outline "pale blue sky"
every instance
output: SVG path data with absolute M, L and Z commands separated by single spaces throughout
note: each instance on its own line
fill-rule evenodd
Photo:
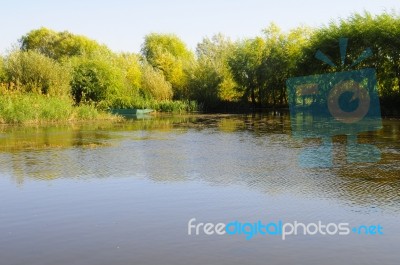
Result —
M 175 33 L 193 49 L 202 38 L 220 32 L 234 39 L 254 36 L 260 33 L 270 22 L 274 22 L 285 30 L 301 25 L 320 26 L 340 17 L 346 17 L 352 13 L 367 11 L 376 14 L 386 11 L 394 11 L 400 14 L 400 0 L 334 0 L 330 1 L 316 0 L 277 0 L 271 1 L 263 0 L 204 0 L 196 1 L 172 0 L 166 1 L 158 0 L 128 1 L 118 0 L 108 1 L 76 0 L 62 1 L 38 0 L 34 1 L 24 0 L 0 0 L 0 52 L 3 53 L 13 45 L 24 34 L 31 30 L 42 26 L 58 30 L 65 30 L 85 35 L 107 45 L 115 51 L 123 51 L 138 52 L 144 36 L 150 32 Z

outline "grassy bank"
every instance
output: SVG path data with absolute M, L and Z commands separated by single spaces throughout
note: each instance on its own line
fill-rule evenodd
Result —
M 95 120 L 117 120 L 117 117 L 102 111 L 98 111 L 95 107 L 89 105 L 73 106 L 73 101 L 67 98 L 58 98 L 35 94 L 20 94 L 16 95 L 0 95 L 0 124 L 22 124 L 37 123 L 60 122 Z
M 173 101 L 171 100 L 157 101 L 153 100 L 148 104 L 149 108 L 150 108 L 160 112 L 180 112 L 178 113 L 187 112 L 191 112 L 200 110 L 201 108 L 197 103 L 196 101 L 185 101 L 177 100 Z
M 79 106 L 74 106 L 73 100 L 66 98 L 61 98 L 31 93 L 29 94 L 6 94 L 0 95 L 0 124 L 35 124 L 57 122 L 71 122 L 97 120 L 113 120 L 117 121 L 122 118 L 111 114 L 106 111 L 109 107 L 99 105 L 96 108 L 94 105 L 82 104 Z M 153 109 L 158 112 L 165 112 L 182 113 L 195 111 L 200 108 L 195 101 L 178 101 L 166 100 L 162 101 L 150 100 L 135 100 L 125 104 L 118 104 L 112 108 L 148 108 Z
M 113 99 L 101 102 L 98 105 L 99 109 L 104 109 L 102 110 L 111 109 L 142 109 L 147 108 L 152 109 L 158 112 L 172 112 L 177 113 L 198 111 L 202 109 L 202 106 L 199 106 L 196 101 L 184 100 L 162 100 L 148 99 L 129 97 L 124 97 L 120 98 L 113 98 Z

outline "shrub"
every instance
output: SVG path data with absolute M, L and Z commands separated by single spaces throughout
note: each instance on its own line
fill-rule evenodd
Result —
M 118 118 L 110 114 L 99 111 L 92 105 L 85 105 L 73 107 L 71 99 L 45 96 L 44 95 L 30 94 L 5 94 L 0 97 L 0 124 L 4 123 L 11 124 L 18 124 L 56 122 L 61 122 L 87 120 L 102 119 L 114 120 Z
M 87 102 L 99 102 L 114 96 L 121 94 L 124 87 L 124 77 L 121 70 L 111 64 L 104 58 L 97 57 L 95 58 L 75 58 L 73 65 L 73 71 L 71 85 L 72 91 L 72 95 L 76 103 Z
M 68 68 L 45 56 L 33 51 L 21 52 L 23 51 L 15 51 L 8 55 L 5 60 L 4 65 L 5 78 L 7 82 L 13 84 L 12 88 L 28 93 L 44 94 L 52 96 L 69 96 L 70 92 L 70 72 Z
M 143 66 L 142 81 L 142 90 L 146 98 L 150 97 L 157 100 L 167 100 L 171 99 L 173 95 L 172 88 L 171 84 L 165 80 L 163 73 L 159 70 L 152 67 L 151 65 L 146 64 Z
M 128 88 L 133 90 L 136 92 L 138 91 L 141 85 L 142 75 L 142 71 L 140 61 L 140 56 L 136 54 L 124 53 L 115 56 L 114 60 L 113 60 L 115 64 L 123 73 L 125 78 L 126 84 Z
M 3 95 L 0 99 L 0 123 L 33 123 L 55 121 L 65 121 L 69 119 L 72 112 L 71 100 L 34 94 L 24 94 L 22 95 Z
M 4 59 L 1 55 L 0 57 L 0 83 L 2 83 L 6 81 L 6 74 L 4 62 Z
M 209 65 L 204 63 L 199 64 L 193 67 L 189 81 L 190 94 L 191 98 L 194 98 L 200 102 L 204 103 L 207 107 L 214 108 L 219 105 L 221 101 L 218 95 L 219 89 L 221 84 L 224 80 L 222 76 Z
M 92 105 L 80 105 L 82 106 L 78 106 L 75 111 L 76 111 L 77 118 L 80 120 L 91 120 L 96 118 L 99 114 L 98 110 Z

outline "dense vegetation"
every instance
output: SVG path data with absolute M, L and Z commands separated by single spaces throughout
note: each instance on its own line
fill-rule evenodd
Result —
M 97 118 L 100 112 L 112 108 L 151 108 L 161 111 L 191 111 L 201 107 L 205 110 L 216 110 L 244 108 L 286 107 L 287 103 L 285 83 L 289 77 L 368 67 L 375 67 L 378 75 L 378 85 L 383 111 L 399 115 L 400 95 L 400 20 L 399 15 L 386 13 L 376 16 L 366 14 L 357 14 L 316 29 L 300 27 L 285 33 L 272 23 L 260 36 L 234 41 L 220 34 L 205 39 L 197 45 L 195 54 L 175 35 L 153 33 L 146 36 L 140 53 L 114 53 L 107 47 L 85 37 L 66 32 L 57 32 L 44 28 L 30 31 L 19 40 L 20 47 L 0 58 L 0 122 L 46 121 Z M 374 55 L 350 69 L 349 64 L 333 68 L 315 59 L 316 50 L 321 50 L 335 62 L 340 62 L 338 40 L 341 36 L 349 39 L 346 61 L 353 62 L 365 48 L 371 48 Z

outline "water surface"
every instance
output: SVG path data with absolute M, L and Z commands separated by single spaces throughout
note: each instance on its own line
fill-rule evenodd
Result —
M 300 141 L 292 137 L 289 118 L 285 115 L 187 115 L 183 116 L 164 116 L 129 121 L 116 124 L 97 124 L 37 127 L 0 127 L 0 261 L 4 265 L 123 264 L 153 265 L 206 264 L 384 264 L 400 264 L 400 220 L 400 124 L 399 120 L 383 119 L 383 130 L 361 134 L 358 142 L 375 144 L 381 150 L 382 158 L 379 163 L 348 164 L 344 156 L 346 136 L 334 137 L 334 168 L 302 169 L 298 163 L 299 152 L 306 146 L 318 145 L 318 140 Z M 286 240 L 273 236 L 257 236 L 247 241 L 244 236 L 188 236 L 187 223 L 193 217 L 200 222 L 228 222 L 236 220 L 244 222 L 268 221 L 335 222 L 348 222 L 354 224 L 381 224 L 384 228 L 384 235 L 314 236 L 293 236 Z

